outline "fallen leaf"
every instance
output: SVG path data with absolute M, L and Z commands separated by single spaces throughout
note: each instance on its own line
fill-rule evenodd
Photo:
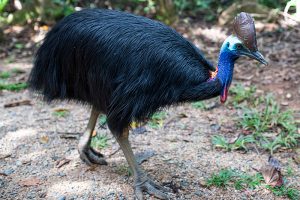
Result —
M 43 136 L 41 136 L 40 141 L 41 143 L 45 144 L 49 142 L 49 137 L 45 135 Z
M 268 162 L 268 164 L 260 169 L 260 173 L 261 172 L 266 183 L 267 184 L 273 187 L 278 186 L 278 187 L 283 185 L 283 177 L 281 173 L 281 167 L 279 161 L 271 156 L 270 155 Z
M 56 163 L 56 167 L 59 168 L 60 168 L 65 165 L 69 163 L 71 160 L 64 158 L 62 159 L 57 161 Z
M 53 110 L 56 112 L 68 112 L 69 110 L 70 109 L 62 108 L 57 108 Z
M 92 137 L 95 137 L 97 135 L 97 131 L 95 130 L 93 130 L 92 135 Z
M 30 178 L 26 179 L 25 179 L 19 182 L 19 185 L 22 186 L 26 187 L 31 186 L 37 186 L 41 184 L 42 184 L 41 180 L 35 177 Z

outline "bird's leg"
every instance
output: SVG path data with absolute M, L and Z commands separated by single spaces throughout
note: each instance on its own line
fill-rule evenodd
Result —
M 120 146 L 124 154 L 129 165 L 133 172 L 135 183 L 134 187 L 135 193 L 135 195 L 138 200 L 142 200 L 143 198 L 143 191 L 145 191 L 152 195 L 153 195 L 161 199 L 168 199 L 168 195 L 164 193 L 170 191 L 163 187 L 158 185 L 148 177 L 146 173 L 142 170 L 136 161 L 131 147 L 128 138 L 128 130 L 125 130 L 121 136 L 116 136 L 116 139 Z
M 86 130 L 79 140 L 78 149 L 80 156 L 81 159 L 89 165 L 94 163 L 95 164 L 106 165 L 107 163 L 104 158 L 104 156 L 100 153 L 97 152 L 92 148 L 90 146 L 92 134 L 96 124 L 100 112 L 98 111 L 93 107 L 92 106 L 91 116 L 90 116 L 88 124 Z

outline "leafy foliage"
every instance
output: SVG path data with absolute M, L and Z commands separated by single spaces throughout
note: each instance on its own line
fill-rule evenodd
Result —
M 240 171 L 228 168 L 226 168 L 221 170 L 217 173 L 215 173 L 208 179 L 207 180 L 207 185 L 210 186 L 223 187 L 232 186 L 236 189 L 238 190 L 247 189 L 254 189 L 258 186 L 260 185 L 263 180 L 262 174 L 258 173 L 254 175 L 250 175 Z
M 4 83 L 0 82 L 0 91 L 3 90 L 15 91 L 19 91 L 27 88 L 28 84 L 27 86 L 27 83 L 23 82 L 19 83 Z
M 239 136 L 234 142 L 230 143 L 226 140 L 224 136 L 218 136 L 218 135 L 212 137 L 212 144 L 213 144 L 215 148 L 219 148 L 224 149 L 227 151 L 238 150 L 247 150 L 247 149 L 246 145 L 249 143 L 254 143 L 255 141 L 252 135 L 244 136 Z
M 276 103 L 271 95 L 267 95 L 263 101 L 264 105 L 262 109 L 250 108 L 252 109 L 245 109 L 241 120 L 239 123 L 243 128 L 252 132 L 255 139 L 258 145 L 271 152 L 271 154 L 280 147 L 284 147 L 291 148 L 297 145 L 300 137 L 300 134 L 297 133 L 297 129 L 296 124 L 291 111 L 281 111 L 280 106 Z M 271 131 L 275 132 L 277 131 L 280 133 L 275 136 L 273 135 L 271 136 L 266 133 Z
M 92 138 L 91 143 L 91 147 L 98 149 L 103 149 L 107 147 L 108 147 L 108 140 L 109 140 L 107 136 L 105 135 L 101 135 L 97 134 L 96 136 Z
M 158 128 L 163 126 L 163 122 L 167 115 L 167 113 L 165 112 L 157 112 L 155 113 L 154 113 L 148 122 L 148 125 L 152 128 Z
M 233 87 L 230 88 L 230 92 L 232 95 L 232 100 L 231 100 L 234 106 L 237 107 L 238 105 L 239 104 L 245 101 L 249 101 L 247 102 L 251 103 L 255 101 L 255 97 L 254 95 L 256 91 L 256 90 L 255 86 L 245 87 L 241 84 L 238 84 Z

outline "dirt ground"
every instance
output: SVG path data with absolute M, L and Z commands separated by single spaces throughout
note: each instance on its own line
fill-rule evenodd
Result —
M 116 142 L 112 137 L 107 129 L 97 126 L 97 134 L 107 134 L 109 138 L 109 146 L 102 150 L 108 162 L 108 166 L 88 166 L 80 160 L 77 150 L 77 138 L 84 130 L 88 120 L 90 108 L 70 102 L 59 102 L 48 105 L 37 98 L 26 90 L 18 92 L 0 91 L 0 199 L 53 199 L 57 200 L 70 199 L 133 199 L 132 178 L 128 174 L 126 161 Z M 147 132 L 141 134 L 135 133 L 130 134 L 130 139 L 135 152 L 154 151 L 155 155 L 141 165 L 149 174 L 153 178 L 163 185 L 174 189 L 171 199 L 285 199 L 273 195 L 270 191 L 262 187 L 249 191 L 240 191 L 232 188 L 226 189 L 205 186 L 205 179 L 223 168 L 230 167 L 252 174 L 256 173 L 252 167 L 258 168 L 266 163 L 269 156 L 268 152 L 251 150 L 244 152 L 237 151 L 225 152 L 212 148 L 211 135 L 222 134 L 226 137 L 242 131 L 237 127 L 238 110 L 228 104 L 220 105 L 218 97 L 205 103 L 215 103 L 214 108 L 205 111 L 194 108 L 189 103 L 167 109 L 167 117 L 164 122 L 164 126 L 157 129 L 146 126 Z M 269 67 L 263 67 L 245 58 L 240 59 L 235 66 L 234 81 L 247 86 L 254 85 L 261 94 L 272 92 L 283 107 L 294 111 L 296 120 L 300 118 L 300 32 L 298 28 L 268 30 L 268 25 L 263 25 L 258 34 L 258 46 L 269 62 Z M 229 32 L 217 26 L 208 27 L 198 24 L 185 25 L 177 29 L 201 48 L 210 60 L 216 61 L 220 45 Z M 25 72 L 11 77 L 9 81 L 17 81 L 26 80 L 31 68 L 32 57 L 25 54 L 10 60 L 13 53 L 6 54 L 0 62 L 1 71 L 17 68 L 21 69 Z M 281 163 L 284 173 L 288 165 L 293 168 L 294 175 L 287 178 L 288 183 L 299 189 L 300 168 L 291 158 L 293 152 L 286 150 L 273 154 Z M 20 100 L 30 100 L 31 104 L 7 108 L 3 105 Z M 54 109 L 65 108 L 71 112 L 65 117 L 58 117 L 53 115 Z M 70 161 L 59 168 L 57 164 L 65 160 Z M 148 199 L 155 199 L 148 195 Z

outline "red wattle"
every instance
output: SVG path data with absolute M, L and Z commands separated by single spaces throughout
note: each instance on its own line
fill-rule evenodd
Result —
M 228 88 L 226 87 L 225 86 L 223 92 L 220 96 L 220 101 L 221 103 L 225 103 L 227 99 L 228 92 Z

